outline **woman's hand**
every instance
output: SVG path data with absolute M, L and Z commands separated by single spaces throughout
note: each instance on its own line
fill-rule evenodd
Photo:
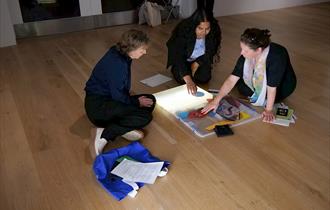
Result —
M 189 82 L 191 83 L 187 83 L 187 87 L 188 93 L 189 94 L 195 95 L 197 91 L 197 87 L 195 83 L 193 82 Z
M 197 91 L 197 87 L 196 85 L 191 78 L 190 75 L 187 75 L 183 77 L 183 78 L 186 83 L 188 94 L 190 94 L 195 95 Z
M 264 123 L 265 122 L 272 122 L 275 118 L 275 117 L 272 111 L 273 110 L 273 106 L 275 101 L 276 93 L 277 90 L 276 87 L 273 87 L 267 86 L 267 103 L 264 112 L 262 114 Z
M 153 100 L 145 96 L 142 96 L 138 98 L 140 106 L 141 107 L 151 107 L 153 104 Z
M 215 98 L 215 99 L 209 101 L 209 102 L 201 111 L 201 112 L 203 115 L 208 113 L 209 112 L 213 110 L 216 110 L 217 109 L 219 105 L 219 101 Z
M 275 118 L 274 114 L 273 114 L 272 110 L 270 111 L 265 109 L 262 114 L 263 120 L 264 122 L 268 122 L 268 123 L 273 121 Z
M 231 90 L 235 85 L 240 78 L 240 77 L 234 75 L 230 75 L 225 81 L 224 83 L 219 90 L 219 91 L 218 95 L 205 106 L 201 111 L 202 114 L 205 114 L 211 111 L 212 110 L 217 110 L 217 109 L 222 98 L 226 96 Z

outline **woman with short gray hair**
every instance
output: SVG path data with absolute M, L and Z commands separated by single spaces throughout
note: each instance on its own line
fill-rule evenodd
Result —
M 109 142 L 114 141 L 116 137 L 121 136 L 130 141 L 135 141 L 145 137 L 141 129 L 149 123 L 152 119 L 152 114 L 156 101 L 154 96 L 150 94 L 130 95 L 131 81 L 131 64 L 133 59 L 138 59 L 145 54 L 148 47 L 149 39 L 147 35 L 141 31 L 133 29 L 125 32 L 115 46 L 111 47 L 108 51 L 95 66 L 85 88 L 86 93 L 85 102 L 85 107 L 86 113 L 90 121 L 97 127 L 95 132 L 93 132 L 93 144 L 91 144 L 91 151 L 93 156 L 101 154 L 105 145 Z

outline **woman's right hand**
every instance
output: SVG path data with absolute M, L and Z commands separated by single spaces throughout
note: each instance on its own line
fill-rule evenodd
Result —
M 209 102 L 201 111 L 202 114 L 206 114 L 211 111 L 214 110 L 216 110 L 218 108 L 219 104 L 219 100 L 216 99 L 218 98 L 215 98 Z
M 193 82 L 189 83 L 187 83 L 187 87 L 188 93 L 189 94 L 195 95 L 197 91 L 197 87 L 195 83 Z
M 183 78 L 186 83 L 188 94 L 190 94 L 195 95 L 197 91 L 197 87 L 196 85 L 191 78 L 190 75 L 187 75 L 183 77 Z

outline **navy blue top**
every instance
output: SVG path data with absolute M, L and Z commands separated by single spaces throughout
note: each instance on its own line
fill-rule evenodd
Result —
M 108 51 L 95 66 L 88 81 L 86 82 L 86 86 L 85 88 L 86 94 L 99 95 L 107 97 L 113 100 L 122 102 L 126 104 L 134 104 L 137 102 L 132 100 L 129 93 L 131 85 L 131 66 L 132 60 L 129 56 L 122 54 L 113 45 Z

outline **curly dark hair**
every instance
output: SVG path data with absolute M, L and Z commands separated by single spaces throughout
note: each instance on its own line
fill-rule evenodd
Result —
M 221 30 L 217 20 L 213 17 L 211 13 L 206 12 L 203 8 L 198 8 L 192 15 L 178 24 L 175 28 L 172 33 L 172 36 L 178 33 L 182 32 L 186 34 L 194 34 L 195 37 L 195 31 L 198 25 L 202 22 L 209 22 L 211 30 L 207 36 L 210 40 L 219 40 L 219 43 L 217 43 L 218 47 L 216 51 L 217 51 L 213 58 L 213 63 L 216 63 L 220 61 L 221 38 Z
M 265 49 L 270 43 L 271 42 L 270 37 L 271 35 L 269 30 L 267 29 L 261 30 L 263 29 L 253 28 L 247 28 L 241 36 L 240 41 L 245 44 L 249 47 L 254 50 L 258 49 L 260 47 L 263 49 Z
M 217 22 L 215 18 L 209 13 L 208 13 L 203 9 L 197 9 L 190 17 L 186 19 L 186 22 L 188 22 L 190 27 L 188 27 L 190 30 L 195 31 L 196 27 L 202 22 L 210 22 L 210 24 L 216 22 Z
M 140 47 L 148 44 L 149 42 L 149 38 L 145 32 L 139 30 L 133 29 L 132 29 L 123 33 L 120 40 L 116 43 L 116 46 L 117 50 L 123 54 L 128 55 L 128 53 Z

